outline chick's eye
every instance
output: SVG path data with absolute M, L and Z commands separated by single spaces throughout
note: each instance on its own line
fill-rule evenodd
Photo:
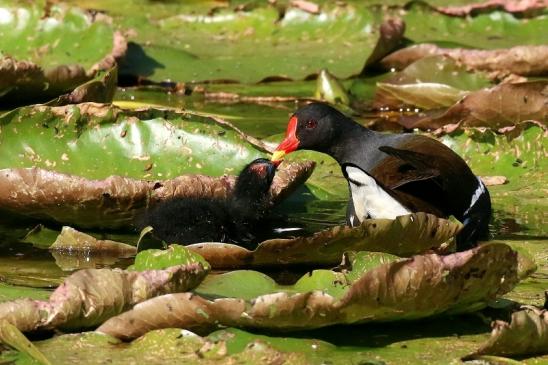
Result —
M 316 127 L 317 125 L 317 121 L 312 119 L 311 119 L 307 121 L 306 120 L 305 127 L 308 129 L 312 129 Z

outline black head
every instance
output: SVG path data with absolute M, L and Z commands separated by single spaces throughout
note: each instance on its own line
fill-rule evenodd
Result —
M 265 158 L 258 158 L 247 165 L 243 168 L 238 177 L 234 191 L 234 195 L 238 197 L 248 196 L 252 198 L 257 196 L 264 195 L 268 192 L 276 172 L 276 164 Z
M 297 110 L 290 119 L 284 141 L 278 146 L 272 160 L 276 161 L 281 159 L 284 155 L 293 151 L 301 149 L 307 149 L 325 152 L 339 132 L 341 126 L 349 119 L 340 112 L 334 108 L 324 103 L 311 103 Z

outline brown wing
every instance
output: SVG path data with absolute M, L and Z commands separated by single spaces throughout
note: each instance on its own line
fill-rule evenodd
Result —
M 388 155 L 371 171 L 373 177 L 379 182 L 395 197 L 407 207 L 414 211 L 423 211 L 442 216 L 446 216 L 448 211 L 446 193 L 445 170 L 453 164 L 458 167 L 461 161 L 454 161 L 455 157 L 460 160 L 450 149 L 437 141 L 427 137 L 411 136 L 398 146 L 381 146 L 379 149 Z

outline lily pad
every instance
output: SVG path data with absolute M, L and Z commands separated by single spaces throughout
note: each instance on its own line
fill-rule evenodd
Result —
M 542 33 L 546 23 L 546 16 L 541 16 L 530 19 L 518 19 L 513 15 L 505 12 L 495 11 L 471 17 L 461 18 L 445 15 L 432 10 L 429 6 L 415 1 L 403 16 L 406 26 L 405 36 L 414 43 L 431 43 L 444 46 L 485 49 L 494 49 L 512 47 L 518 45 L 545 45 L 545 39 Z
M 509 74 L 514 74 L 528 76 L 541 76 L 545 74 L 548 69 L 548 46 L 544 45 L 535 46 L 525 45 L 502 49 L 484 50 L 478 49 L 456 48 L 445 48 L 437 46 L 433 44 L 417 44 L 394 52 L 384 58 L 380 61 L 380 65 L 387 70 L 393 69 L 400 70 L 422 58 L 437 55 L 442 55 L 450 58 L 469 69 L 484 71 L 489 72 L 490 78 L 501 78 Z
M 468 128 L 461 129 L 441 137 L 441 141 L 460 155 L 472 168 L 475 173 L 481 175 L 502 175 L 506 177 L 512 182 L 531 174 L 546 171 L 547 165 L 545 155 L 548 148 L 545 129 L 534 123 L 524 123 L 509 131 L 505 134 L 499 134 L 490 129 Z
M 60 4 L 47 4 L 43 1 L 29 3 L 19 2 L 0 2 L 3 20 L 0 26 L 0 35 L 2 42 L 0 53 L 0 100 L 1 104 L 18 103 L 31 100 L 45 101 L 71 90 L 95 76 L 99 70 L 107 70 L 115 66 L 115 59 L 125 55 L 126 43 L 124 37 L 119 33 L 114 31 L 107 16 L 94 16 L 80 9 Z
M 135 263 L 127 269 L 133 271 L 158 270 L 163 270 L 176 265 L 190 265 L 196 263 L 201 264 L 204 269 L 209 270 L 211 265 L 199 255 L 180 245 L 171 245 L 165 250 L 152 249 L 140 252 L 135 259 Z
M 462 225 L 424 213 L 416 213 L 393 219 L 367 219 L 358 227 L 338 226 L 318 232 L 310 236 L 287 239 L 272 239 L 260 243 L 255 250 L 251 251 L 236 245 L 217 243 L 200 243 L 187 246 L 187 248 L 201 255 L 215 268 L 234 268 L 247 266 L 254 267 L 305 264 L 337 264 L 345 251 L 373 251 L 384 252 L 401 256 L 407 256 L 432 249 L 436 249 L 443 252 L 449 250 L 449 245 L 443 245 L 459 232 Z
M 30 357 L 35 360 L 42 365 L 51 365 L 51 362 L 36 348 L 34 344 L 27 339 L 18 329 L 7 321 L 3 320 L 4 321 L 0 321 L 0 342 L 8 345 L 26 354 Z
M 527 355 L 537 355 L 548 354 L 548 315 L 545 310 L 541 310 L 534 307 L 526 307 L 525 309 L 513 313 L 510 322 L 499 320 L 495 321 L 492 325 L 493 328 L 491 338 L 472 354 L 465 357 L 465 359 L 472 359 L 480 355 L 522 356 Z
M 407 128 L 436 129 L 445 127 L 451 130 L 457 127 L 486 127 L 498 130 L 509 127 L 514 127 L 522 122 L 531 120 L 536 121 L 545 126 L 548 120 L 547 110 L 545 106 L 548 89 L 548 81 L 533 81 L 510 84 L 500 84 L 494 87 L 469 93 L 456 103 L 447 109 L 436 110 L 400 118 L 399 122 Z
M 67 251 L 71 252 L 75 251 L 88 252 L 107 252 L 114 253 L 120 257 L 126 257 L 134 255 L 137 253 L 136 247 L 120 242 L 109 240 L 99 240 L 87 234 L 78 231 L 65 225 L 53 244 L 49 248 L 53 250 L 62 252 Z
M 347 362 L 350 357 L 363 364 L 373 355 L 366 355 L 361 352 L 350 355 L 347 351 L 338 349 L 327 342 L 316 340 L 297 339 L 287 340 L 258 335 L 235 329 L 219 331 L 206 337 L 202 337 L 190 331 L 172 328 L 163 330 L 152 331 L 126 345 L 114 337 L 92 332 L 57 336 L 48 340 L 35 342 L 36 347 L 55 365 L 69 365 L 78 362 L 92 365 L 104 363 L 105 358 L 121 365 L 142 364 L 162 365 L 168 363 L 181 363 L 199 365 L 266 364 L 319 365 L 329 360 L 336 364 Z M 28 355 L 11 351 L 4 351 L 0 358 L 21 363 L 30 361 Z
M 106 71 L 99 71 L 93 79 L 77 87 L 69 93 L 61 95 L 45 105 L 54 106 L 60 106 L 70 104 L 77 104 L 87 102 L 108 103 L 112 102 L 117 86 L 117 78 L 118 72 L 116 66 Z
M 58 328 L 72 329 L 95 326 L 103 322 L 107 319 L 129 309 L 135 304 L 157 295 L 190 290 L 197 285 L 208 273 L 209 267 L 204 265 L 202 260 L 191 260 L 188 263 L 170 267 L 162 270 L 128 271 L 105 269 L 91 269 L 81 270 L 68 277 L 51 295 L 48 301 L 21 299 L 9 302 L 0 303 L 0 320 L 5 320 L 16 326 L 20 331 L 31 331 L 39 329 Z
M 31 288 L 26 286 L 8 285 L 10 284 L 0 283 L 0 302 L 4 302 L 24 297 L 40 300 L 46 300 L 51 294 L 51 290 L 48 290 L 36 288 Z
M 360 3 L 321 3 L 318 13 L 312 13 L 295 6 L 287 6 L 283 3 L 254 2 L 246 6 L 235 7 L 230 4 L 204 4 L 205 9 L 194 9 L 187 4 L 178 2 L 157 3 L 152 8 L 145 0 L 126 3 L 107 1 L 94 1 L 94 8 L 107 11 L 124 29 L 132 29 L 134 34 L 129 45 L 126 59 L 121 65 L 121 75 L 144 77 L 154 81 L 175 81 L 180 82 L 214 80 L 229 80 L 252 83 L 271 78 L 287 78 L 299 80 L 327 68 L 340 79 L 359 73 L 370 56 L 376 59 L 392 49 L 395 40 L 401 39 L 401 27 L 385 27 L 391 38 L 380 34 L 382 17 L 375 9 Z
M 407 67 L 402 71 L 381 82 L 377 83 L 377 91 L 375 97 L 374 106 L 396 108 L 406 105 L 412 105 L 426 109 L 431 109 L 450 106 L 466 95 L 469 91 L 481 89 L 483 87 L 490 85 L 488 79 L 480 74 L 467 72 L 463 66 L 444 56 L 433 56 L 420 59 Z
M 516 254 L 505 244 L 488 244 L 467 251 L 446 256 L 431 254 L 381 265 L 367 271 L 351 285 L 340 299 L 318 290 L 292 294 L 282 292 L 266 293 L 251 300 L 231 298 L 206 299 L 192 293 L 183 293 L 157 297 L 139 304 L 131 310 L 109 320 L 99 327 L 97 331 L 124 339 L 135 338 L 151 330 L 175 326 L 193 330 L 206 330 L 218 325 L 290 330 L 317 328 L 337 323 L 351 323 L 421 318 L 446 312 L 457 313 L 467 312 L 483 307 L 487 301 L 508 292 L 518 282 Z
M 20 108 L 0 116 L 0 150 L 4 157 L 0 165 L 0 206 L 11 212 L 83 227 L 127 227 L 136 215 L 149 204 L 175 196 L 194 196 L 223 197 L 230 193 L 235 181 L 233 176 L 213 177 L 225 174 L 235 174 L 252 159 L 263 156 L 268 149 L 265 144 L 244 134 L 230 124 L 221 120 L 190 113 L 152 109 L 137 111 L 125 111 L 109 105 L 85 103 L 60 107 L 37 106 Z M 279 202 L 305 181 L 315 167 L 311 161 L 297 164 L 282 164 L 271 187 L 272 202 Z
M 501 9 L 510 13 L 517 13 L 526 16 L 547 10 L 541 1 L 497 0 L 487 0 L 468 4 L 468 1 L 461 4 L 437 4 L 436 9 L 443 13 L 454 16 L 464 16 L 476 14 L 476 13 L 492 11 L 494 9 Z

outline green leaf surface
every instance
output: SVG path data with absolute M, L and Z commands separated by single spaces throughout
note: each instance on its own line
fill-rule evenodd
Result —
M 187 249 L 183 246 L 177 245 L 171 245 L 165 250 L 152 249 L 139 252 L 135 258 L 135 262 L 128 270 L 140 271 L 151 270 L 162 270 L 174 266 L 180 265 L 201 264 L 208 271 L 210 267 L 209 264 L 199 255 Z
M 433 11 L 423 4 L 417 3 L 412 6 L 403 17 L 406 24 L 405 36 L 415 43 L 432 43 L 444 46 L 459 46 L 468 48 L 492 49 L 509 47 L 517 45 L 542 45 L 546 42 L 541 30 L 545 28 L 548 23 L 546 16 L 541 16 L 531 19 L 519 19 L 508 13 L 497 11 L 490 12 L 472 17 L 462 18 L 444 15 Z
M 350 285 L 369 270 L 386 263 L 397 261 L 399 257 L 388 254 L 371 252 L 361 252 L 357 253 L 350 253 L 344 270 L 340 272 L 329 270 L 314 270 L 304 275 L 292 285 L 280 285 L 266 275 L 256 271 L 244 270 L 232 271 L 224 274 L 208 276 L 193 292 L 210 299 L 221 298 L 238 298 L 249 300 L 264 295 L 279 293 L 301 293 L 320 290 L 336 298 L 341 298 L 345 293 Z
M 33 106 L 16 109 L 0 116 L 0 152 L 3 157 L 0 168 L 29 167 L 39 167 L 63 173 L 73 174 L 92 179 L 103 179 L 111 175 L 164 180 L 184 174 L 204 174 L 219 176 L 228 173 L 234 174 L 252 159 L 265 156 L 260 143 L 250 143 L 251 139 L 228 125 L 207 117 L 189 113 L 154 109 L 138 111 L 127 111 L 108 105 L 86 103 L 59 107 Z
M 460 155 L 471 167 L 474 172 L 479 175 L 502 175 L 506 177 L 512 182 L 532 175 L 532 173 L 545 171 L 548 165 L 545 156 L 548 146 L 548 141 L 545 136 L 546 130 L 534 124 L 525 124 L 516 128 L 514 133 L 500 134 L 488 129 L 484 130 L 471 128 L 456 131 L 448 135 L 441 137 L 442 142 L 447 145 Z
M 121 2 L 117 1 L 94 1 L 94 7 L 108 11 L 122 27 L 135 30 L 136 35 L 131 39 L 126 60 L 122 65 L 121 74 L 142 76 L 155 81 L 171 80 L 177 81 L 232 80 L 243 82 L 257 82 L 270 77 L 301 79 L 327 68 L 338 77 L 344 78 L 360 72 L 366 60 L 371 54 L 379 38 L 380 14 L 363 4 L 353 3 L 342 5 L 327 1 L 321 5 L 319 14 L 313 14 L 293 6 L 279 8 L 265 2 L 258 3 L 238 9 L 219 6 L 212 12 L 210 4 L 204 4 L 205 9 L 193 9 L 184 3 L 172 2 L 155 3 L 155 7 L 149 7 L 146 1 Z
M 60 4 L 47 5 L 41 1 L 33 3 L 2 1 L 0 7 L 3 17 L 0 26 L 0 37 L 2 41 L 0 48 L 0 102 L 15 102 L 20 103 L 25 100 L 46 100 L 71 90 L 93 77 L 98 70 L 106 70 L 114 66 L 114 58 L 124 55 L 126 47 L 124 38 L 113 30 L 106 17 L 94 17 L 80 9 Z
M 0 303 L 21 298 L 29 298 L 39 300 L 44 300 L 50 297 L 51 292 L 52 291 L 38 288 L 32 288 L 27 286 L 11 285 L 3 283 L 0 283 Z

